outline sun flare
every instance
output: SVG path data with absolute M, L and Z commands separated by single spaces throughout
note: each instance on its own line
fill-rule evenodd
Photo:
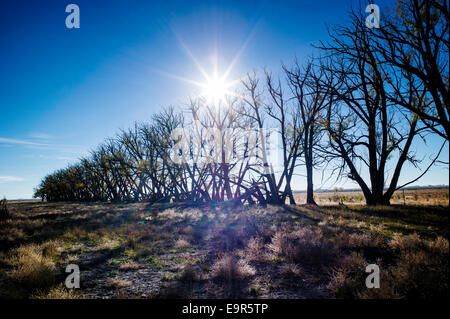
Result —
M 229 93 L 228 88 L 229 88 L 231 84 L 226 82 L 223 78 L 217 77 L 212 77 L 214 78 L 209 78 L 207 82 L 203 85 L 202 84 L 203 88 L 202 96 L 206 97 L 208 100 L 216 102 L 223 101 Z

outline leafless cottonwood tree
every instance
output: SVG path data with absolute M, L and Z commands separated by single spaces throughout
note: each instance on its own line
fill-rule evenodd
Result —
M 301 141 L 301 149 L 306 169 L 307 189 L 307 196 L 306 203 L 316 205 L 314 198 L 313 171 L 315 166 L 321 163 L 323 159 L 317 151 L 316 147 L 323 137 L 323 123 L 324 117 L 323 112 L 327 104 L 327 98 L 331 89 L 329 86 L 322 86 L 322 77 L 325 69 L 315 67 L 312 60 L 306 62 L 304 66 L 299 65 L 297 60 L 293 67 L 289 68 L 282 66 L 288 81 L 288 85 L 291 90 L 295 104 L 296 119 L 299 123 L 296 126 L 298 131 L 297 135 Z
M 230 171 L 234 165 L 228 156 L 230 151 L 226 142 L 232 137 L 228 135 L 233 127 L 234 123 L 234 119 L 231 107 L 220 101 L 216 103 L 209 103 L 205 98 L 199 98 L 194 104 L 191 100 L 190 110 L 192 117 L 191 129 L 195 130 L 195 134 L 192 141 L 193 147 L 191 150 L 196 159 L 192 158 L 192 162 L 195 166 L 200 168 L 203 173 L 201 177 L 203 189 L 207 193 L 210 200 L 217 201 L 229 200 L 233 198 L 230 178 Z
M 274 204 L 284 203 L 288 197 L 290 204 L 296 204 L 291 185 L 292 179 L 295 169 L 299 164 L 299 160 L 302 151 L 301 142 L 302 133 L 299 126 L 300 122 L 299 115 L 294 104 L 290 102 L 287 96 L 285 95 L 283 86 L 280 79 L 275 80 L 271 73 L 266 71 L 265 74 L 265 87 L 259 84 L 259 80 L 256 74 L 248 74 L 246 79 L 242 83 L 244 88 L 243 103 L 241 111 L 241 115 L 252 120 L 258 132 L 261 158 L 261 169 L 260 173 L 265 179 L 269 187 L 267 192 L 268 202 Z M 267 136 L 263 136 L 265 129 L 276 129 L 278 135 L 281 141 L 281 145 L 280 149 L 272 149 L 271 152 L 276 152 L 281 151 L 282 158 L 281 171 L 276 175 L 277 167 L 273 167 L 268 158 L 268 154 L 265 144 Z M 267 90 L 267 97 L 262 93 Z
M 255 201 L 264 202 L 258 189 L 261 184 L 261 176 L 255 176 L 254 172 L 256 165 L 249 154 L 251 146 L 248 135 L 250 124 L 246 118 L 238 117 L 235 108 L 238 98 L 231 96 L 223 100 L 217 101 L 210 101 L 202 97 L 191 99 L 186 114 L 187 121 L 180 132 L 180 143 L 176 146 L 179 150 L 177 155 L 181 160 L 183 168 L 187 173 L 185 178 L 191 182 L 190 191 L 197 201 L 229 201 L 254 203 Z
M 336 27 L 329 32 L 330 40 L 319 45 L 328 60 L 324 65 L 329 79 L 334 75 L 334 81 L 326 83 L 326 89 L 331 88 L 326 125 L 329 134 L 330 154 L 334 153 L 341 162 L 341 173 L 346 169 L 349 178 L 358 183 L 362 190 L 368 205 L 388 204 L 393 193 L 397 188 L 402 167 L 406 161 L 417 164 L 410 149 L 414 138 L 424 132 L 427 127 L 419 126 L 418 114 L 412 114 L 389 99 L 391 87 L 388 81 L 408 81 L 404 77 L 392 76 L 373 47 L 374 43 L 369 30 L 365 25 L 365 18 L 362 14 L 353 12 L 351 16 L 352 20 L 350 24 Z M 402 94 L 408 104 L 420 107 L 426 103 L 425 94 L 412 88 Z M 388 160 L 393 164 L 393 173 L 385 191 Z M 368 175 L 370 181 L 369 185 L 364 178 Z M 367 175 L 363 168 L 368 167 Z
M 384 62 L 394 68 L 395 72 L 407 74 L 411 77 L 416 78 L 421 85 L 421 89 L 427 93 L 426 103 L 420 104 L 410 103 L 404 97 L 408 89 L 400 86 L 394 87 L 394 91 L 391 97 L 393 101 L 418 115 L 421 121 L 436 133 L 448 140 L 450 128 L 449 89 L 449 0 L 399 0 L 395 12 L 384 17 L 380 29 L 372 31 L 371 39 L 374 43 L 372 49 L 377 51 Z
M 295 168 L 299 165 L 299 159 L 302 154 L 302 131 L 300 125 L 301 117 L 297 106 L 291 102 L 289 98 L 285 95 L 283 87 L 280 79 L 274 80 L 272 74 L 266 71 L 266 82 L 269 98 L 265 105 L 265 113 L 272 119 L 272 123 L 276 123 L 276 127 L 281 140 L 281 152 L 283 157 L 282 170 L 277 186 L 280 189 L 283 183 L 285 185 L 281 200 L 283 204 L 288 196 L 291 204 L 295 204 L 295 201 L 292 190 L 291 183 Z
M 258 133 L 258 138 L 257 140 L 261 149 L 261 159 L 262 165 L 260 173 L 268 184 L 269 188 L 267 192 L 267 202 L 273 204 L 281 204 L 280 192 L 276 180 L 275 174 L 270 162 L 269 163 L 266 147 L 266 136 L 264 136 L 265 124 L 264 107 L 261 89 L 259 86 L 259 80 L 255 74 L 248 74 L 246 79 L 241 82 L 245 91 L 242 98 L 243 102 L 239 111 L 238 109 L 239 114 L 252 120 L 254 127 Z

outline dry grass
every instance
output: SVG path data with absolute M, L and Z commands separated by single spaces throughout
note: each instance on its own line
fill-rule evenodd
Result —
M 234 256 L 227 254 L 217 259 L 212 268 L 212 277 L 217 280 L 227 282 L 231 282 L 248 279 L 254 276 L 256 272 L 254 268 L 249 265 L 244 259 L 238 259 Z
M 321 231 L 312 229 L 311 227 L 297 227 L 294 231 L 290 232 L 286 231 L 279 231 L 272 237 L 272 241 L 269 248 L 275 256 L 288 258 L 286 259 L 291 262 L 296 262 L 309 265 L 326 265 L 334 259 L 334 250 L 332 244 L 328 241 L 323 239 Z
M 53 240 L 51 240 L 41 244 L 41 248 L 43 256 L 46 257 L 53 259 L 55 259 L 59 256 L 61 251 L 60 248 L 61 244 L 57 241 Z
M 119 269 L 124 270 L 135 270 L 140 268 L 140 265 L 136 262 L 132 260 L 128 260 L 128 261 L 124 263 L 119 266 Z
M 283 264 L 280 268 L 280 272 L 284 279 L 290 280 L 292 279 L 296 279 L 304 277 L 304 272 L 302 268 L 298 265 L 293 263 L 286 263 L 288 264 Z
M 432 241 L 426 241 L 417 236 L 404 236 L 404 240 L 395 239 L 395 249 L 400 249 L 401 251 L 397 259 L 396 264 L 387 267 L 380 289 L 373 289 L 363 292 L 359 295 L 363 298 L 406 298 L 410 299 L 449 298 L 449 243 L 446 239 L 439 237 Z
M 47 288 L 54 284 L 55 280 L 55 265 L 51 258 L 48 255 L 44 255 L 42 247 L 32 244 L 30 245 L 22 246 L 15 250 L 10 260 L 10 263 L 14 268 L 11 275 L 12 278 L 24 285 L 37 288 Z
M 192 236 L 194 234 L 194 230 L 192 226 L 190 225 L 187 226 L 182 229 L 182 233 L 187 234 L 185 235 Z
M 7 201 L 8 200 L 4 199 L 0 201 L 0 221 L 1 221 L 13 218 L 12 217 L 12 215 L 9 210 L 7 205 Z
M 48 292 L 42 291 L 38 291 L 37 293 L 33 294 L 31 298 L 34 299 L 82 299 L 82 297 L 80 293 L 72 289 L 68 289 L 64 287 L 60 286 L 59 286 L 51 288 Z
M 248 261 L 253 262 L 263 262 L 267 260 L 268 259 L 268 255 L 265 249 L 263 238 L 259 237 L 252 237 L 249 241 L 249 242 L 245 251 L 245 257 Z
M 26 234 L 23 229 L 17 227 L 11 226 L 13 227 L 5 227 L 0 228 L 0 241 L 5 243 L 7 244 L 16 242 L 25 239 L 26 235 Z
M 183 267 L 183 270 L 179 278 L 180 281 L 187 282 L 193 282 L 201 280 L 201 277 L 198 270 L 193 265 L 189 264 L 188 264 Z
M 190 247 L 190 243 L 186 240 L 184 239 L 180 239 L 176 241 L 175 246 L 176 249 L 184 250 Z
M 126 288 L 132 286 L 133 283 L 131 281 L 114 277 L 116 278 L 111 278 L 107 280 L 106 285 L 111 288 L 115 289 L 119 289 Z
M 133 298 L 144 294 L 148 297 L 172 298 L 250 298 L 321 298 L 326 297 L 349 298 L 431 298 L 437 296 L 448 296 L 448 212 L 446 207 L 432 206 L 393 206 L 379 207 L 351 206 L 318 206 L 256 207 L 204 206 L 194 209 L 168 204 L 152 207 L 155 212 L 151 220 L 146 219 L 150 213 L 139 208 L 139 204 L 78 204 L 74 203 L 8 202 L 8 208 L 15 218 L 0 221 L 0 298 L 68 298 L 81 296 Z M 82 270 L 82 289 L 74 291 L 63 289 L 64 269 L 68 262 L 87 266 L 88 271 Z M 381 289 L 365 288 L 366 266 L 373 263 L 379 265 L 381 272 Z
M 397 235 L 389 242 L 389 246 L 396 251 L 400 251 L 394 264 L 385 265 L 379 260 L 375 263 L 381 268 L 380 289 L 367 289 L 364 284 L 366 275 L 363 270 L 369 264 L 361 255 L 354 253 L 341 259 L 338 266 L 333 268 L 328 287 L 338 298 L 380 298 L 384 299 L 397 298 L 407 298 L 411 299 L 424 298 L 443 298 L 449 296 L 449 287 L 448 240 L 439 237 L 432 241 L 423 240 L 416 234 L 406 236 Z
M 338 298 L 352 299 L 357 297 L 357 293 L 365 288 L 365 276 L 366 278 L 365 268 L 368 264 L 364 258 L 359 254 L 353 253 L 338 260 L 338 266 L 333 267 L 331 273 L 331 279 L 328 287 L 334 294 Z
M 394 235 L 392 239 L 389 243 L 390 248 L 398 250 L 405 250 L 418 249 L 424 244 L 417 233 L 412 234 L 407 236 L 403 236 L 399 234 Z
M 391 204 L 397 204 L 402 205 L 406 203 L 408 205 L 421 205 L 425 206 L 434 205 L 449 205 L 449 193 L 448 188 L 437 188 L 435 189 L 408 189 L 403 192 L 402 190 L 395 192 L 391 199 Z M 366 204 L 362 192 L 356 191 L 335 190 L 334 192 L 316 192 L 314 197 L 317 204 L 322 205 L 339 205 L 339 203 L 347 205 L 359 205 Z M 294 193 L 294 198 L 298 204 L 302 204 L 306 202 L 306 193 L 300 192 L 298 193 Z

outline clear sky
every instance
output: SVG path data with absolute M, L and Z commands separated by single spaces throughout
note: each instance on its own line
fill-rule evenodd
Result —
M 290 63 L 296 55 L 300 60 L 312 52 L 310 43 L 327 38 L 326 26 L 343 22 L 352 4 L 358 7 L 358 1 L 274 1 L 152 1 L 74 0 L 70 1 L 28 0 L 1 0 L 0 5 L 0 196 L 10 199 L 31 198 L 34 188 L 46 174 L 75 162 L 108 137 L 112 136 L 121 128 L 127 128 L 137 121 L 144 121 L 160 109 L 169 105 L 182 105 L 190 95 L 197 93 L 197 87 L 179 79 L 184 78 L 202 81 L 202 75 L 192 57 L 210 73 L 216 60 L 222 73 L 235 59 L 229 78 L 237 78 L 250 71 L 264 68 L 279 69 L 281 62 Z M 416 185 L 448 184 L 448 167 L 442 166 L 434 168 Z M 79 5 L 81 18 L 80 29 L 66 29 L 66 6 L 71 3 Z M 427 156 L 438 148 L 439 138 L 429 139 L 427 149 L 420 144 L 414 145 L 420 157 Z M 299 177 L 293 182 L 296 189 L 305 189 L 305 178 Z M 419 172 L 405 166 L 404 176 L 415 176 Z M 391 1 L 375 1 L 381 7 L 381 20 L 384 7 L 392 5 Z M 341 183 L 337 186 L 354 187 L 349 183 Z M 442 159 L 448 161 L 448 147 Z

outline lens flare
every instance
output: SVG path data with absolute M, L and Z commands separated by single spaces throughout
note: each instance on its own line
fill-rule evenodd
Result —
M 203 90 L 202 95 L 211 101 L 218 102 L 223 101 L 226 97 L 227 94 L 229 94 L 228 89 L 230 85 L 230 84 L 225 81 L 221 78 L 217 77 L 213 77 L 208 80 L 203 86 L 204 88 L 204 92 Z

